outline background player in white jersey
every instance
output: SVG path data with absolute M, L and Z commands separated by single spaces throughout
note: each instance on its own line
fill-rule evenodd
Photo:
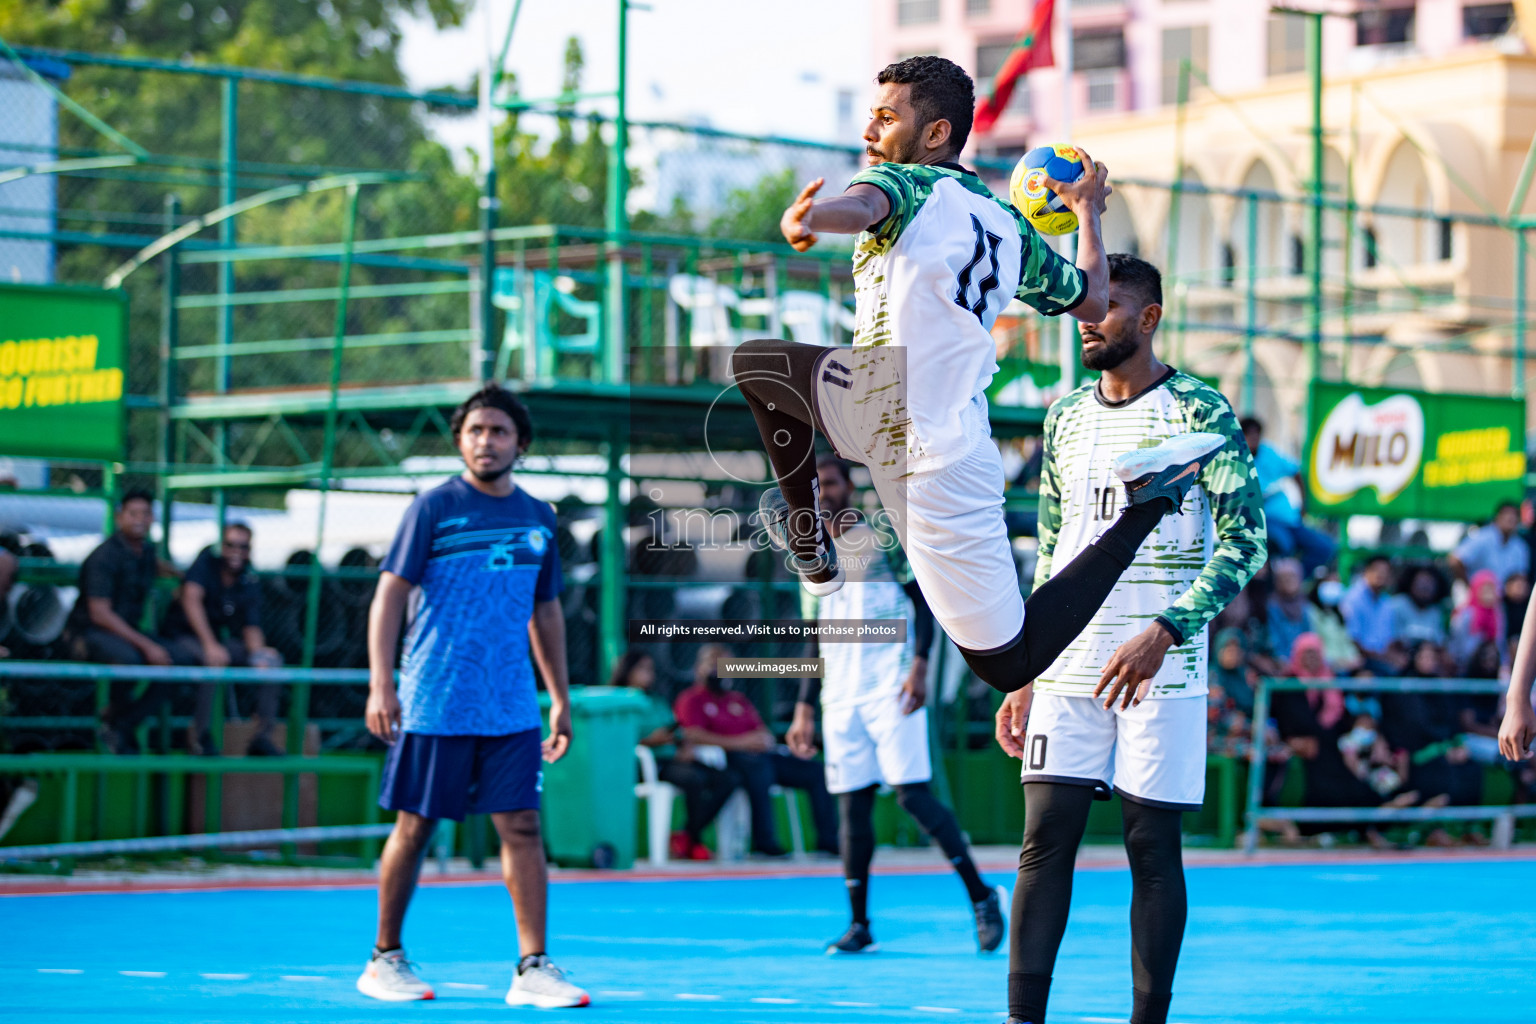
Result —
M 873 808 L 880 783 L 893 787 L 898 804 L 939 844 L 965 886 L 975 919 L 978 947 L 988 953 L 999 947 L 1007 929 L 1001 910 L 1001 887 L 991 888 L 983 881 L 952 811 L 937 800 L 927 786 L 932 776 L 926 707 L 928 656 L 935 633 L 932 616 L 915 581 L 900 582 L 885 539 L 851 506 L 854 490 L 847 462 L 827 454 L 816 463 L 820 493 L 830 533 L 839 544 L 848 578 L 843 588 L 827 597 L 804 596 L 803 617 L 824 620 L 907 620 L 909 629 L 904 643 L 831 643 L 819 646 L 824 662 L 823 680 L 805 679 L 786 740 L 792 751 L 805 759 L 814 755 L 815 704 L 821 702 L 827 788 L 839 800 L 841 856 L 852 917 L 847 932 L 827 945 L 828 953 L 854 953 L 877 950 L 867 912 L 869 873 L 874 851 Z
M 993 196 L 976 175 L 955 162 L 969 133 L 975 102 L 970 76 L 947 59 L 922 55 L 885 67 L 864 137 L 869 164 L 842 196 L 815 201 L 821 181 L 810 184 L 782 218 L 783 234 L 798 251 L 815 244 L 817 230 L 858 235 L 854 258 L 857 309 L 854 346 L 830 349 L 776 340 L 747 341 L 733 354 L 733 373 L 759 428 L 779 486 L 764 495 L 759 517 L 809 591 L 824 596 L 842 584 L 834 547 L 818 510 L 813 438 L 819 428 L 842 456 L 865 463 L 932 611 L 978 676 L 1003 692 L 1019 689 L 1046 667 L 1087 622 L 1163 515 L 1179 506 L 1200 465 L 1218 449 L 1221 439 L 1189 434 L 1137 455 L 1116 468 L 1130 485 L 1130 508 L 1033 599 L 1026 617 L 1003 514 L 1004 473 L 990 430 L 984 390 L 997 369 L 991 329 L 999 312 L 1016 296 L 1047 315 L 1066 313 L 1096 323 L 1106 310 L 1108 275 L 1098 220 L 1109 192 L 1106 169 L 1081 155 L 1086 173 L 1073 184 L 1045 181 L 1080 218 L 1077 267 L 1051 251 L 1014 208 Z
M 1165 1024 L 1187 910 L 1181 858 L 1180 814 L 1202 806 L 1205 775 L 1207 625 L 1265 562 L 1266 539 L 1261 496 L 1244 436 L 1226 400 L 1215 389 L 1158 361 L 1152 342 L 1162 314 L 1160 274 L 1153 266 L 1131 255 L 1110 255 L 1108 313 L 1081 326 L 1083 366 L 1103 376 L 1053 403 L 1046 418 L 1040 496 L 1038 586 L 1053 577 L 1055 567 L 1090 545 L 1122 498 L 1114 463 L 1139 447 L 1187 431 L 1213 432 L 1225 441 L 1175 515 L 1164 518 L 1089 624 L 1034 684 L 1032 702 L 1022 690 L 1006 697 L 997 717 L 997 738 L 1007 754 L 1024 759 L 1026 826 L 1014 899 L 1009 981 L 1009 1022 L 1042 1024 L 1057 950 L 1066 927 L 1075 857 L 1092 800 L 1112 786 L 1122 799 L 1124 838 L 1133 878 L 1132 919 L 1133 1024 Z

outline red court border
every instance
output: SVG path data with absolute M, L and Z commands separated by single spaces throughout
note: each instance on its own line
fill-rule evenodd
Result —
M 338 872 L 335 877 L 264 878 L 152 879 L 90 880 L 73 883 L 60 879 L 39 879 L 35 876 L 0 876 L 0 897 L 106 894 L 157 894 L 251 890 L 372 889 L 378 882 L 373 872 Z M 1249 857 L 1224 851 L 1219 857 L 1202 850 L 1185 851 L 1186 868 L 1239 868 L 1275 866 L 1368 868 L 1375 865 L 1413 863 L 1476 863 L 1511 861 L 1536 862 L 1536 849 L 1513 851 L 1423 851 L 1381 852 L 1355 850 L 1259 853 Z M 760 867 L 724 867 L 718 870 L 661 870 L 643 866 L 626 871 L 603 871 L 586 869 L 552 870 L 551 884 L 606 882 L 738 881 L 760 879 L 841 877 L 841 864 L 832 860 L 811 864 L 766 864 Z M 501 883 L 498 872 L 486 871 L 446 877 L 423 873 L 421 886 L 467 886 Z M 953 868 L 938 860 L 933 864 L 876 866 L 872 874 L 883 876 L 944 874 Z M 1079 871 L 1111 871 L 1128 870 L 1123 860 L 1095 858 L 1077 865 Z M 992 860 L 981 863 L 982 871 L 1003 872 L 1013 870 L 1013 863 Z

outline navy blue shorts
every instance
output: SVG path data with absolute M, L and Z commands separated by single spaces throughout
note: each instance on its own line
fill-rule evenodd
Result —
M 428 818 L 447 818 L 461 822 L 467 814 L 539 810 L 543 778 L 541 729 L 535 728 L 503 736 L 451 736 L 405 733 L 389 748 L 382 775 L 379 805 L 387 810 L 406 811 Z

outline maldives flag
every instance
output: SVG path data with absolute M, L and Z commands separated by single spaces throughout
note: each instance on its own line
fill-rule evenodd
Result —
M 1052 45 L 1052 27 L 1054 0 L 1036 0 L 1029 22 L 1019 36 L 994 77 L 991 93 L 979 102 L 974 115 L 973 132 L 986 133 L 992 129 L 1009 102 L 1019 77 L 1032 68 L 1053 66 L 1054 60 Z

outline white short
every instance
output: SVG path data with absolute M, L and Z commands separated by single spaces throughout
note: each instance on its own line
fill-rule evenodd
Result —
M 1035 693 L 1028 713 L 1022 781 L 1103 784 L 1125 797 L 1151 806 L 1198 811 L 1204 800 L 1206 755 L 1206 700 L 1202 697 L 1150 699 L 1128 709 L 1104 709 L 1102 699 Z
M 921 708 L 909 715 L 902 713 L 903 694 L 899 692 L 856 704 L 846 704 L 823 709 L 822 724 L 827 791 L 835 794 L 855 791 L 881 783 L 893 786 L 928 781 L 932 775 L 929 751 L 926 708 Z
M 872 481 L 930 609 L 949 637 L 960 647 L 973 651 L 991 651 L 1007 647 L 1021 634 L 1025 606 L 1003 512 L 1006 481 L 1000 452 L 987 431 L 984 402 L 979 402 L 973 439 L 965 456 L 941 469 L 895 479 L 871 468 Z M 828 440 L 842 456 L 860 461 L 862 442 L 852 435 L 851 391 L 828 382 L 820 372 L 815 381 L 817 412 Z

